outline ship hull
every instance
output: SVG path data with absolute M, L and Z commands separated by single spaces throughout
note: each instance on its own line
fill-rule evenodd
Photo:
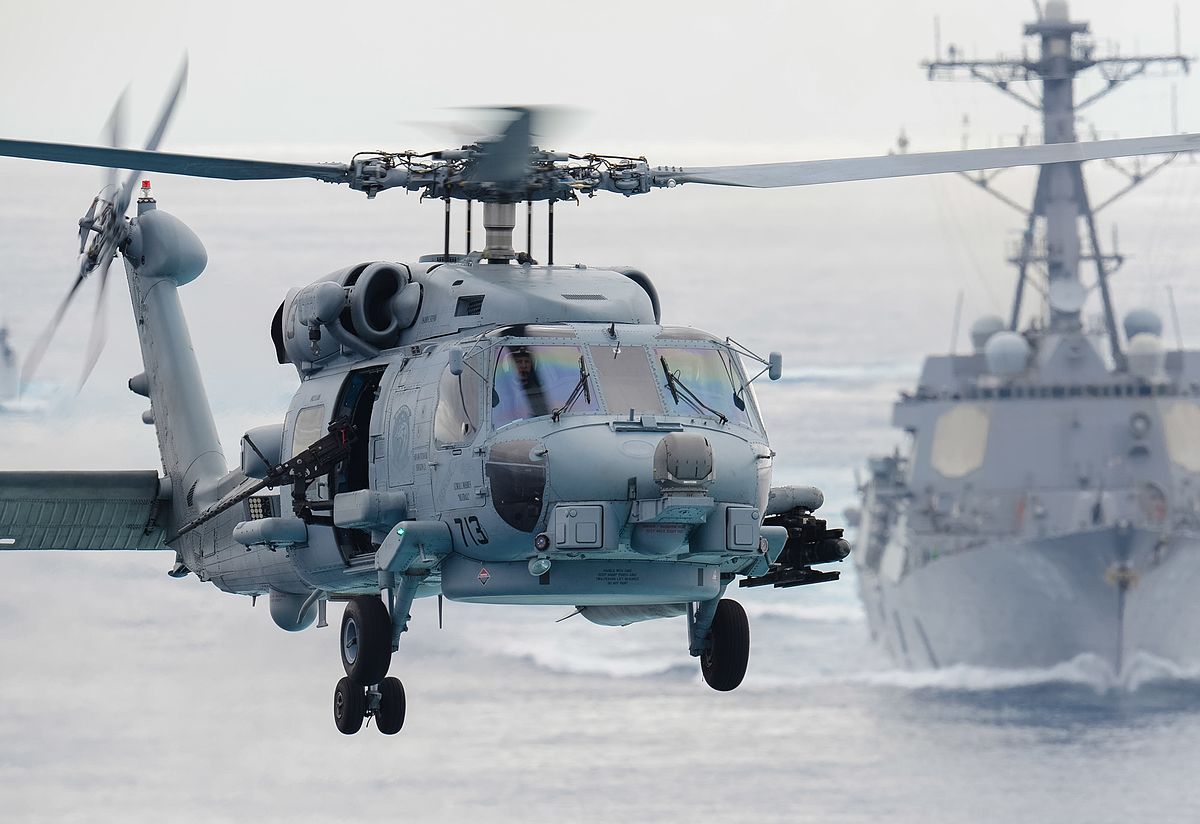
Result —
M 996 668 L 1044 668 L 1087 655 L 1105 662 L 1117 674 L 1134 662 L 1150 661 L 1190 670 L 1200 664 L 1200 538 L 1195 534 L 1167 536 L 1156 530 L 1116 526 L 1038 539 L 994 540 L 925 562 L 897 578 L 863 566 L 859 570 L 860 590 L 873 635 L 904 666 L 923 669 L 962 665 Z

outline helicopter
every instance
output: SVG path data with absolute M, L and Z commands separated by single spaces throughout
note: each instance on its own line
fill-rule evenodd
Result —
M 0 156 L 107 167 L 109 179 L 79 222 L 80 265 L 69 291 L 25 363 L 30 377 L 82 282 L 94 278 L 103 297 L 112 261 L 122 258 L 144 365 L 128 389 L 150 401 L 142 421 L 155 427 L 163 471 L 0 472 L 0 550 L 161 550 L 175 553 L 170 577 L 194 576 L 228 593 L 267 598 L 273 622 L 289 633 L 324 625 L 329 601 L 345 603 L 337 641 L 344 675 L 334 689 L 333 714 L 339 732 L 356 734 L 368 718 L 386 735 L 400 732 L 408 709 L 402 681 L 388 674 L 417 597 L 485 604 L 561 605 L 605 627 L 684 616 L 688 648 L 712 689 L 734 691 L 747 671 L 751 635 L 744 608 L 726 594 L 730 586 L 787 588 L 837 580 L 838 571 L 819 568 L 846 558 L 851 546 L 817 514 L 824 497 L 815 486 L 771 486 L 774 455 L 755 397 L 754 380 L 782 376 L 781 354 L 757 355 L 731 338 L 664 324 L 653 280 L 640 270 L 553 264 L 553 204 L 607 192 L 629 197 L 688 184 L 770 188 L 1196 150 L 1200 134 L 876 157 L 711 167 L 652 166 L 642 157 L 556 152 L 533 145 L 537 109 L 513 108 L 500 134 L 444 151 L 359 152 L 347 163 L 294 163 L 170 153 L 158 149 L 187 81 L 185 63 L 142 150 L 120 148 L 115 124 L 106 147 L 0 139 Z M 315 179 L 375 196 L 395 188 L 444 202 L 447 219 L 442 251 L 411 262 L 376 260 L 353 264 L 286 293 L 267 324 L 279 364 L 296 370 L 298 386 L 283 421 L 249 429 L 241 439 L 239 466 L 228 468 L 177 291 L 206 269 L 206 247 L 183 221 L 160 208 L 144 175 L 150 172 L 232 180 Z M 545 265 L 513 249 L 518 204 L 547 203 L 549 238 Z M 448 212 L 456 199 L 482 208 L 483 249 L 451 255 Z M 98 358 L 104 327 L 96 322 L 85 359 L 84 381 Z

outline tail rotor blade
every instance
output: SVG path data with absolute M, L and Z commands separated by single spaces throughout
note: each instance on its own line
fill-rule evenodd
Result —
M 161 143 L 178 103 L 186 88 L 188 72 L 188 59 L 185 55 L 177 74 L 173 85 L 164 103 L 154 127 L 146 142 L 145 151 L 155 151 Z M 135 170 L 127 178 L 115 204 L 116 219 L 123 219 L 138 179 L 142 174 L 142 170 Z
M 116 101 L 105 125 L 104 133 L 110 146 L 114 148 L 120 148 L 123 142 L 123 135 L 125 116 L 125 109 L 128 92 L 128 87 L 125 88 Z M 116 183 L 117 169 L 110 168 L 106 170 L 105 187 L 111 187 Z
M 22 364 L 21 382 L 23 386 L 31 382 L 49 345 L 71 302 L 84 280 L 84 276 L 80 273 L 64 298 L 59 305 L 52 320 L 39 336 Z
M 113 258 L 109 255 L 102 264 L 96 274 L 99 282 L 91 332 L 77 391 L 82 390 L 95 366 L 102 351 L 106 340 L 106 320 L 105 305 L 106 289 L 109 271 Z
M 152 152 L 157 149 L 173 116 L 176 107 L 186 88 L 188 73 L 188 60 L 185 54 L 170 92 L 165 100 L 154 129 L 148 138 L 144 149 Z

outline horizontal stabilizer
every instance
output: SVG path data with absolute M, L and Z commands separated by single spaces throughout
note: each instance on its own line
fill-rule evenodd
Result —
M 0 550 L 165 550 L 163 520 L 169 513 L 169 501 L 161 496 L 159 474 L 154 471 L 70 471 L 32 472 L 0 472 Z

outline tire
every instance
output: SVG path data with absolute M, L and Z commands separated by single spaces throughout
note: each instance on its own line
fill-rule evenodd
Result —
M 725 692 L 734 690 L 740 685 L 746 673 L 750 647 L 749 625 L 744 609 L 735 601 L 723 599 L 718 604 L 711 629 L 709 647 L 701 656 L 701 670 L 706 683 L 715 690 Z
M 402 729 L 405 720 L 406 708 L 406 698 L 404 688 L 400 680 L 393 677 L 387 677 L 379 684 L 380 698 L 379 707 L 375 714 L 376 725 L 379 731 L 386 735 L 394 735 Z
M 339 680 L 335 690 L 334 701 L 334 720 L 339 731 L 347 736 L 357 733 L 361 727 L 365 718 L 366 698 L 363 687 L 353 683 L 349 677 L 344 677 Z
M 392 629 L 390 616 L 381 599 L 373 596 L 355 596 L 348 604 L 343 614 L 340 637 L 342 662 L 347 676 L 358 686 L 371 686 L 383 680 L 390 666 Z

